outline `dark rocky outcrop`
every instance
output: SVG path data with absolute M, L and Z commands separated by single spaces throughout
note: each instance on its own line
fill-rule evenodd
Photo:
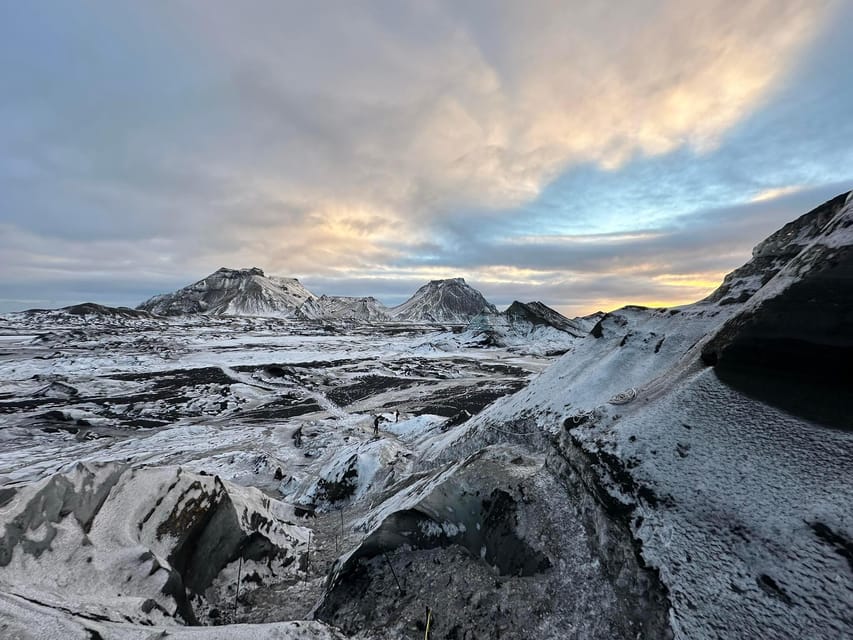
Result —
M 129 319 L 151 319 L 151 314 L 143 310 L 124 307 L 113 307 L 90 302 L 86 302 L 53 310 L 43 309 L 30 309 L 21 313 L 31 315 L 35 314 L 54 313 L 65 314 L 73 316 L 96 316 L 102 318 Z
M 636 502 L 617 499 L 606 487 L 612 482 L 628 495 L 641 499 L 640 492 L 645 493 L 647 503 L 649 488 L 638 486 L 621 460 L 615 456 L 585 450 L 581 444 L 572 438 L 571 432 L 567 429 L 554 441 L 548 464 L 559 475 L 570 500 L 576 507 L 579 518 L 589 535 L 591 549 L 601 563 L 604 571 L 617 593 L 626 617 L 632 620 L 644 638 L 671 637 L 668 615 L 671 606 L 667 588 L 656 569 L 647 566 L 642 554 L 642 545 L 635 537 L 632 529 L 637 521 L 634 515 Z
M 853 247 L 832 241 L 833 237 L 853 227 L 853 213 L 848 206 L 842 211 L 846 195 L 841 195 L 784 227 L 757 247 L 753 261 L 731 275 L 742 272 L 767 284 L 777 275 L 782 281 L 759 291 L 743 311 L 731 318 L 703 348 L 702 357 L 706 364 L 715 365 L 721 378 L 747 393 L 802 416 L 842 428 L 853 429 L 853 418 L 849 413 L 849 389 L 853 388 L 853 278 Z M 735 278 L 731 276 L 720 290 L 729 289 Z
M 406 623 L 422 613 L 425 604 L 434 610 L 434 637 L 530 638 L 531 620 L 547 610 L 548 632 L 552 634 L 583 629 L 582 636 L 619 638 L 666 637 L 666 601 L 651 597 L 655 587 L 654 576 L 639 566 L 627 529 L 605 549 L 597 548 L 598 533 L 584 528 L 574 515 L 576 506 L 567 502 L 556 479 L 539 458 L 531 458 L 517 448 L 504 445 L 483 449 L 463 460 L 404 481 L 388 493 L 363 541 L 350 553 L 340 559 L 331 572 L 325 597 L 317 611 L 318 618 L 352 632 L 374 633 L 384 637 L 405 637 Z M 595 560 L 599 552 L 608 554 L 621 600 L 616 599 L 608 577 L 601 573 Z M 581 567 L 596 568 L 582 579 L 577 574 Z M 629 580 L 643 579 L 642 586 L 628 586 Z M 584 595 L 572 592 L 582 581 Z
M 705 301 L 726 305 L 746 302 L 756 292 L 767 283 L 811 242 L 819 238 L 828 222 L 837 214 L 844 205 L 849 193 L 843 193 L 787 224 L 760 243 L 754 248 L 751 260 L 726 276 L 723 282 Z

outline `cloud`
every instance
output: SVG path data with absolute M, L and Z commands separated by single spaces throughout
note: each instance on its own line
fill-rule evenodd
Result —
M 697 211 L 668 220 L 665 225 L 629 233 L 503 237 L 478 232 L 483 220 L 476 217 L 456 221 L 458 237 L 468 239 L 463 252 L 455 242 L 417 252 L 397 251 L 402 260 L 389 259 L 383 270 L 372 278 L 353 278 L 347 273 L 308 281 L 321 290 L 339 294 L 354 290 L 359 295 L 376 295 L 388 303 L 400 303 L 417 285 L 427 279 L 463 274 L 498 305 L 507 305 L 513 300 L 540 299 L 570 315 L 587 313 L 598 308 L 606 310 L 629 303 L 663 306 L 688 303 L 704 297 L 719 285 L 724 275 L 748 260 L 753 246 L 789 221 L 795 219 L 823 201 L 853 186 L 845 182 L 792 192 L 778 198 Z M 498 228 L 506 227 L 501 220 L 491 222 Z
M 293 271 L 369 268 L 388 260 L 387 250 L 404 234 L 411 244 L 428 241 L 436 226 L 448 227 L 461 208 L 504 209 L 533 201 L 551 179 L 570 166 L 589 162 L 613 171 L 633 157 L 664 154 L 684 145 L 703 152 L 714 148 L 723 134 L 764 102 L 820 26 L 827 6 L 817 3 L 754 3 L 734 7 L 728 2 L 710 2 L 697 11 L 680 3 L 652 3 L 618 15 L 586 8 L 562 12 L 556 4 L 522 12 L 511 2 L 485 16 L 456 9 L 458 4 L 405 5 L 390 19 L 375 9 L 352 16 L 352 9 L 310 11 L 295 18 L 312 38 L 284 38 L 276 29 L 252 29 L 251 46 L 231 31 L 235 21 L 246 21 L 224 11 L 207 13 L 198 38 L 212 44 L 232 70 L 251 119 L 262 126 L 247 125 L 245 143 L 251 145 L 250 175 L 260 173 L 286 197 L 313 203 L 301 226 L 265 233 L 256 252 Z M 385 222 L 366 233 L 341 234 L 341 219 L 375 215 Z M 276 236 L 282 245 L 279 259 L 269 245 Z M 399 34 L 424 33 L 415 43 Z M 269 175 L 269 169 L 281 170 L 278 178 Z M 615 56 L 612 42 L 621 43 Z
M 575 201 L 562 193 L 560 209 L 547 212 L 542 199 L 558 178 L 592 169 L 598 180 L 616 179 L 650 160 L 685 152 L 698 159 L 718 154 L 727 137 L 775 96 L 834 13 L 832 3 L 770 0 L 734 4 L 721 0 L 697 4 L 662 0 L 627 3 L 618 10 L 594 3 L 380 3 L 178 2 L 170 4 L 61 6 L 49 14 L 18 7 L 5 23 L 0 53 L 12 53 L 20 66 L 2 71 L 10 91 L 0 101 L 0 156 L 13 159 L 0 162 L 0 221 L 6 225 L 4 271 L 17 281 L 45 282 L 64 273 L 141 277 L 163 283 L 198 277 L 220 265 L 261 267 L 326 283 L 399 283 L 462 272 L 503 292 L 529 284 L 589 287 L 603 270 L 623 271 L 668 252 L 672 274 L 691 272 L 690 256 L 710 272 L 722 262 L 695 256 L 700 239 L 663 233 L 652 214 L 641 220 L 620 209 L 620 226 L 645 228 L 649 238 L 571 239 L 565 228 L 601 215 L 600 207 L 567 206 Z M 662 285 L 646 280 L 632 285 L 657 297 Z M 617 284 L 601 282 L 600 289 L 617 294 Z M 538 237 L 535 246 L 512 236 Z M 643 185 L 663 180 L 647 174 Z
M 706 2 L 699 7 L 678 2 L 635 3 L 616 14 L 580 3 L 565 9 L 547 2 L 535 7 L 508 2 L 482 13 L 458 8 L 458 3 L 404 4 L 388 19 L 385 4 L 334 4 L 294 11 L 274 5 L 220 6 L 217 11 L 183 13 L 177 24 L 193 24 L 196 45 L 207 49 L 228 80 L 217 88 L 227 98 L 236 94 L 244 123 L 238 139 L 229 140 L 239 174 L 275 176 L 280 189 L 307 199 L 391 205 L 403 222 L 469 205 L 500 208 L 531 201 L 547 182 L 568 166 L 591 162 L 615 170 L 633 156 L 663 154 L 686 144 L 701 151 L 714 148 L 723 134 L 767 99 L 827 17 L 826 3 L 774 2 Z M 420 32 L 417 39 L 400 37 Z

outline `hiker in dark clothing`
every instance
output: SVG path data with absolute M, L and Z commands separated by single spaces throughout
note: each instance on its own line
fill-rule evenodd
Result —
M 374 419 L 374 430 L 373 434 L 375 438 L 379 436 L 379 424 L 386 419 L 381 415 L 377 415 Z
M 399 409 L 396 409 L 395 414 L 395 423 L 399 422 L 400 413 Z

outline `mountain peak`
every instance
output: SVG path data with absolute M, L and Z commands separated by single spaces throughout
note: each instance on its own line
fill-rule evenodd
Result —
M 466 283 L 463 277 L 439 280 L 433 280 L 420 287 L 410 299 L 391 310 L 394 318 L 398 320 L 422 322 L 466 323 L 482 312 L 496 313 L 497 309 L 483 297 L 481 293 Z
M 267 277 L 262 269 L 256 267 L 240 269 L 222 267 L 205 278 L 173 293 L 156 296 L 141 304 L 138 308 L 160 315 L 181 315 L 199 313 L 210 315 L 247 315 L 281 317 L 292 317 L 303 303 L 316 297 L 294 278 Z

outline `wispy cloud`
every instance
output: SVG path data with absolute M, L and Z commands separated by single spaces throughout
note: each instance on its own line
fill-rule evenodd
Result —
M 762 190 L 750 198 L 750 202 L 760 202 L 773 200 L 781 197 L 795 193 L 803 189 L 803 185 L 793 185 L 789 186 L 779 187 L 764 189 Z

